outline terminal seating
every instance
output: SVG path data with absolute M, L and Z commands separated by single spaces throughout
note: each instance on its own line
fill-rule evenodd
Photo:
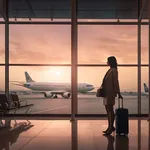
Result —
M 27 108 L 26 112 L 24 113 L 27 114 L 27 112 L 28 112 L 30 108 L 34 106 L 34 104 L 28 104 L 26 100 L 19 100 L 19 98 L 17 94 L 12 94 L 10 95 L 12 99 L 12 100 L 15 104 L 15 106 L 16 106 L 18 110 L 22 108 Z
M 26 115 L 27 113 L 32 106 L 34 106 L 34 104 L 28 104 L 27 101 L 23 100 L 24 101 L 20 101 L 18 95 L 16 94 L 12 94 L 8 95 L 10 96 L 10 103 L 8 100 L 6 94 L 0 94 L 0 110 L 1 118 L 4 114 L 9 113 L 11 112 L 9 111 L 13 111 L 14 117 L 16 113 L 16 112 L 22 108 L 27 108 L 25 112 Z
M 13 110 L 15 115 L 16 112 L 17 110 L 17 107 L 16 107 L 14 102 L 13 101 L 9 103 L 8 99 L 7 98 L 6 94 L 0 94 L 0 113 L 2 117 L 3 115 L 4 114 Z

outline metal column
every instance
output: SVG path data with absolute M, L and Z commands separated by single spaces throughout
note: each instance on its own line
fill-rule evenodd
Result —
M 6 0 L 6 12 L 5 27 L 5 92 L 9 100 L 9 23 L 8 8 L 8 0 Z
M 138 21 L 138 115 L 141 115 L 141 22 L 139 18 Z M 138 17 L 140 17 L 141 4 L 139 3 L 142 1 L 139 0 L 138 7 Z
M 75 119 L 75 115 L 77 112 L 77 0 L 71 0 L 71 89 L 72 93 L 71 102 L 71 120 L 74 120 Z
M 148 135 L 148 150 L 150 150 L 150 123 L 149 121 L 148 128 L 149 126 Z
M 149 121 L 150 119 L 150 1 L 148 1 L 148 13 L 149 25 L 148 24 L 149 28 L 149 41 L 148 39 L 149 43 L 149 81 L 148 79 L 149 84 L 148 82 L 149 88 Z

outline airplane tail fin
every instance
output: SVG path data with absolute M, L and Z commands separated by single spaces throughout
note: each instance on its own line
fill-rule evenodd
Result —
M 145 82 L 144 84 L 144 89 L 145 93 L 148 93 L 149 92 L 149 88 L 147 86 Z
M 25 72 L 25 76 L 26 82 L 36 82 L 33 80 L 32 79 L 28 73 L 29 72 Z

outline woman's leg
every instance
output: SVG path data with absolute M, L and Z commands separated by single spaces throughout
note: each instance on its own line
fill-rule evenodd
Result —
M 110 119 L 109 115 L 108 106 L 106 104 L 105 107 L 107 113 L 108 123 L 108 127 L 106 131 L 109 129 L 110 125 Z
M 110 129 L 113 129 L 114 128 L 113 124 L 114 125 L 115 114 L 114 113 L 113 105 L 108 105 L 108 111 L 110 119 Z

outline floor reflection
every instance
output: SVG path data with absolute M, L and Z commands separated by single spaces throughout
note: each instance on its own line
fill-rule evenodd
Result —
M 115 139 L 114 136 L 110 135 L 106 135 L 103 137 L 106 137 L 108 141 L 107 148 L 107 150 L 114 150 L 114 143 Z
M 18 124 L 15 120 L 15 122 L 12 126 L 11 121 L 12 120 L 5 120 L 4 123 L 1 121 L 0 122 L 0 150 L 7 149 L 5 150 L 9 150 L 9 145 L 13 145 L 16 141 L 17 143 L 17 139 L 18 139 L 20 134 L 27 131 L 27 130 L 31 129 L 34 125 L 30 124 L 32 123 L 28 121 L 24 122 L 19 122 Z
M 130 131 L 128 136 L 118 135 L 114 133 L 111 135 L 103 136 L 102 131 L 106 126 L 107 120 L 76 120 L 71 122 L 64 120 L 37 120 L 23 121 L 19 120 L 16 122 L 7 119 L 7 120 L 0 121 L 0 150 L 15 150 L 19 149 L 24 150 L 34 150 L 34 149 L 38 150 L 42 148 L 45 150 L 53 149 L 54 150 L 62 149 L 69 150 L 102 150 L 100 149 L 107 150 L 150 150 L 150 123 L 145 120 L 130 120 Z

